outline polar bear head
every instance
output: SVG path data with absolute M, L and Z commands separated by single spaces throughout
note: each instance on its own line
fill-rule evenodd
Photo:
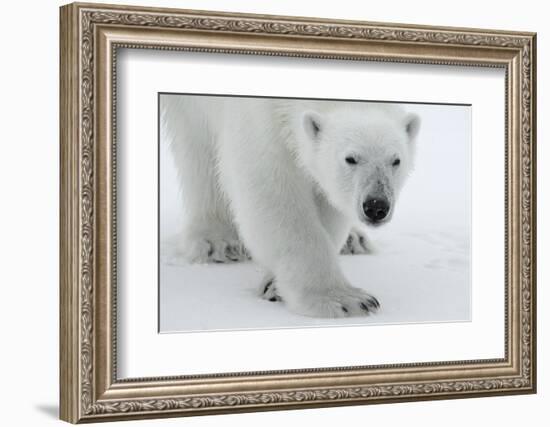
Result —
M 381 104 L 347 103 L 340 106 L 334 103 L 332 108 L 327 108 L 303 111 L 301 118 L 301 131 L 298 138 L 297 152 L 299 159 L 330 203 L 350 217 L 369 225 L 379 225 L 389 221 L 393 215 L 397 196 L 413 166 L 415 138 L 419 130 L 420 120 L 416 114 L 406 112 L 397 106 Z

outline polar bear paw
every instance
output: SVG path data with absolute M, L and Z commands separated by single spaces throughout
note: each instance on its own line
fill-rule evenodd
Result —
M 250 256 L 248 252 L 242 243 L 238 238 L 231 236 L 217 236 L 207 235 L 205 236 L 192 236 L 180 237 L 164 245 L 163 250 L 163 260 L 166 264 L 175 265 L 185 265 L 191 263 L 196 263 L 200 264 L 209 263 L 231 263 L 249 260 Z
M 276 288 L 275 279 L 272 277 L 266 277 L 262 282 L 260 286 L 260 294 L 261 298 L 267 300 L 271 302 L 278 302 L 283 300 L 279 295 Z
M 365 254 L 372 253 L 373 251 L 372 245 L 363 232 L 355 228 L 352 228 L 346 241 L 344 245 L 341 250 L 341 254 L 345 255 L 354 254 Z
M 366 316 L 372 314 L 380 309 L 380 302 L 374 297 L 361 289 L 349 286 L 320 290 L 309 294 L 295 301 L 287 301 L 290 310 L 303 315 L 311 317 L 332 318 L 340 318 Z

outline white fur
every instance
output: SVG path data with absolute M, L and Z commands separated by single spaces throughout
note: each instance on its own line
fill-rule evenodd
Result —
M 226 261 L 244 259 L 250 254 L 254 260 L 266 269 L 268 280 L 273 283 L 268 295 L 273 298 L 276 285 L 277 300 L 282 299 L 290 310 L 307 316 L 336 317 L 366 314 L 378 308 L 377 300 L 360 289 L 351 286 L 339 267 L 338 255 L 355 223 L 369 223 L 362 209 L 365 198 L 371 194 L 384 195 L 391 204 L 388 220 L 394 209 L 396 196 L 413 164 L 413 141 L 418 129 L 419 119 L 396 106 L 372 103 L 310 101 L 165 95 L 161 101 L 162 113 L 161 139 L 170 142 L 179 177 L 185 209 L 181 231 L 176 240 L 173 256 L 192 262 Z M 346 162 L 347 156 L 353 156 L 358 164 L 351 165 Z M 400 166 L 391 166 L 396 158 L 400 159 Z

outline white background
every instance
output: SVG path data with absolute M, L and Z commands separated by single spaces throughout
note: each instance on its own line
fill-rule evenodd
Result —
M 124 338 L 118 348 L 118 374 L 121 378 L 228 372 L 472 359 L 503 357 L 503 283 L 504 157 L 503 142 L 504 116 L 503 97 L 504 83 L 502 70 L 440 67 L 397 64 L 333 61 L 329 67 L 325 61 L 289 58 L 234 57 L 132 50 L 120 52 L 117 124 L 119 153 L 118 212 L 118 283 L 119 335 Z M 434 253 L 446 262 L 457 255 L 445 253 L 450 243 L 441 240 L 440 232 L 448 233 L 468 248 L 467 238 L 459 236 L 468 232 L 468 165 L 469 116 L 433 115 L 446 107 L 407 105 L 425 119 L 418 138 L 417 168 L 401 198 L 395 219 L 374 235 L 376 242 L 387 245 L 367 259 L 376 258 L 377 264 L 387 263 L 383 270 L 373 266 L 361 272 L 360 257 L 346 257 L 344 271 L 357 286 L 364 285 L 365 275 L 369 276 L 368 289 L 382 300 L 382 311 L 366 321 L 396 324 L 388 326 L 324 328 L 320 329 L 300 328 L 264 331 L 210 332 L 179 335 L 156 333 L 156 301 L 157 292 L 156 214 L 157 95 L 159 91 L 232 93 L 334 97 L 362 99 L 369 97 L 386 100 L 472 103 L 473 175 L 473 270 L 473 309 L 471 322 L 439 324 L 402 324 L 409 320 L 461 320 L 457 307 L 468 305 L 468 277 L 449 271 L 436 274 L 421 265 L 434 262 Z M 238 310 L 276 322 L 286 318 L 284 307 L 250 297 L 252 310 L 241 304 Z M 187 296 L 196 307 L 190 311 L 181 303 L 173 309 L 181 315 L 198 317 L 196 324 L 218 308 L 214 299 L 201 305 L 201 299 Z M 261 280 L 224 271 L 224 287 L 252 294 L 255 282 L 246 290 L 246 280 Z M 204 283 L 204 277 L 188 277 L 198 288 L 197 294 L 206 295 L 213 285 Z M 232 303 L 225 290 L 215 296 L 223 310 L 230 310 Z M 224 347 L 224 357 L 205 357 L 204 348 Z M 398 227 L 406 237 L 394 237 L 389 244 L 384 238 Z M 438 205 L 428 209 L 423 201 L 429 194 Z M 437 241 L 439 246 L 423 245 L 418 236 Z M 485 164 L 493 164 L 493 174 L 484 174 Z M 234 318 L 221 323 L 232 329 Z M 336 84 L 320 86 L 318 81 L 332 81 Z M 421 84 L 426 77 L 431 82 L 427 89 Z M 312 321 L 297 318 L 301 324 L 312 325 Z M 408 252 L 396 248 L 405 245 L 410 244 Z M 281 313 L 276 316 L 268 310 L 278 308 Z M 460 128 L 462 136 L 457 136 L 453 126 Z M 348 318 L 346 324 L 363 322 Z M 384 252 L 398 251 L 394 258 Z M 350 342 L 355 343 L 352 351 L 347 351 Z M 447 311 L 446 315 L 437 315 L 437 310 Z M 188 283 L 175 283 L 181 288 Z M 162 80 L 150 78 L 162 75 Z
M 57 425 L 58 377 L 58 254 L 58 20 L 58 1 L 29 1 L 4 5 L 2 30 L 3 64 L 1 69 L 2 105 L 0 169 L 2 205 L 0 227 L 2 266 L 0 282 L 3 288 L 0 313 L 2 324 L 2 348 L 0 368 L 2 410 L 2 425 Z M 550 401 L 550 376 L 546 365 L 550 355 L 548 329 L 550 318 L 545 308 L 549 294 L 544 285 L 550 280 L 550 268 L 543 261 L 550 253 L 550 243 L 542 237 L 550 235 L 549 226 L 541 220 L 550 215 L 550 193 L 542 194 L 550 181 L 550 171 L 539 168 L 539 179 L 539 283 L 539 395 L 515 396 L 462 400 L 247 414 L 189 419 L 131 422 L 123 425 L 251 426 L 308 425 L 328 425 L 358 423 L 396 425 L 400 422 L 418 426 L 511 425 L 545 425 Z M 464 1 L 453 4 L 452 12 L 447 4 L 440 2 L 359 2 L 352 0 L 333 2 L 313 2 L 290 0 L 260 2 L 231 0 L 145 1 L 134 0 L 136 4 L 298 15 L 314 15 L 324 17 L 539 31 L 539 104 L 538 117 L 549 117 L 550 103 L 547 99 L 548 86 L 544 76 L 550 74 L 550 59 L 542 53 L 549 51 L 547 20 L 543 2 L 525 0 L 521 3 L 504 1 L 494 2 Z M 539 129 L 539 165 L 550 162 L 550 150 L 542 142 L 548 139 L 548 127 L 541 119 Z

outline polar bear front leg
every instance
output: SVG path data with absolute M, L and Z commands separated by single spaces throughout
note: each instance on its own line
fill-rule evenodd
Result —
M 177 173 L 181 199 L 182 215 L 178 233 L 164 241 L 161 252 L 163 261 L 168 264 L 176 265 L 192 263 L 228 263 L 247 260 L 249 256 L 238 236 L 228 203 L 217 180 L 215 139 L 211 121 L 200 105 L 199 101 L 177 96 L 166 96 L 162 102 L 162 113 L 161 140 L 169 146 Z
M 280 182 L 280 191 L 274 188 L 266 197 L 265 191 L 254 185 L 240 186 L 241 190 L 231 194 L 236 222 L 245 244 L 250 251 L 253 259 L 273 274 L 273 280 L 263 283 L 264 298 L 275 301 L 281 300 L 292 311 L 302 315 L 314 317 L 336 317 L 363 316 L 375 311 L 380 307 L 377 299 L 361 289 L 352 286 L 345 277 L 338 262 L 338 252 L 333 241 L 320 221 L 313 198 L 307 188 L 301 189 L 299 185 L 284 185 Z M 270 183 L 265 179 L 249 180 L 249 182 Z
M 352 286 L 343 275 L 338 264 L 331 259 L 334 256 L 331 251 L 331 256 L 303 260 L 302 266 L 296 266 L 296 261 L 289 258 L 281 260 L 281 267 L 269 291 L 273 293 L 275 297 L 280 297 L 292 312 L 313 317 L 326 317 L 333 318 L 355 316 L 363 316 L 378 310 L 380 305 L 377 299 L 363 290 Z
M 326 276 L 319 272 L 308 274 L 301 272 L 290 273 L 291 269 L 295 268 L 295 262 L 281 260 L 281 264 L 284 271 L 276 276 L 266 276 L 260 285 L 260 297 L 272 302 L 278 302 L 282 301 L 287 304 L 290 310 L 300 314 L 315 317 L 342 317 L 366 315 L 379 309 L 380 305 L 377 299 L 361 289 L 351 286 L 344 277 L 340 277 L 337 272 L 331 280 L 326 280 Z M 313 268 L 327 271 L 317 265 Z M 325 274 L 332 274 L 326 271 Z

